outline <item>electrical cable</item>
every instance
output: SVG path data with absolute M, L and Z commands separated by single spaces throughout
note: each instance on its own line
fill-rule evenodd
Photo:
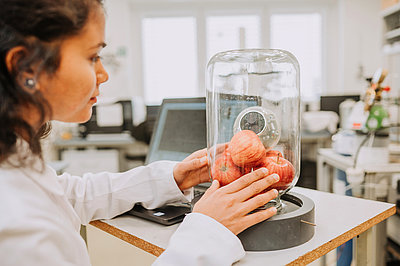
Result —
M 368 132 L 366 137 L 365 138 L 360 144 L 357 149 L 356 153 L 354 157 L 353 168 L 356 168 L 357 161 L 358 159 L 359 153 L 362 147 L 371 136 L 375 136 L 376 133 L 380 131 L 392 128 L 399 127 L 400 127 L 400 123 L 396 123 L 398 124 L 393 124 L 387 127 L 379 128 L 381 129 L 373 130 Z
M 358 158 L 359 153 L 362 147 L 370 137 L 372 134 L 373 132 L 374 136 L 376 131 L 369 131 L 367 134 L 367 135 L 364 139 L 360 144 L 357 149 L 354 159 L 353 166 L 353 168 L 356 168 L 356 166 Z

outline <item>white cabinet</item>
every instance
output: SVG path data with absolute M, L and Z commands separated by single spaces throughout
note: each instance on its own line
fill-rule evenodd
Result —
M 391 88 L 391 93 L 390 93 L 392 97 L 400 97 L 400 2 L 398 1 L 397 3 L 385 9 L 381 12 L 381 16 L 383 21 L 383 50 L 384 66 L 389 72 L 386 82 Z
M 384 43 L 387 44 L 392 44 L 400 41 L 400 2 L 382 11 L 381 14 L 384 21 Z

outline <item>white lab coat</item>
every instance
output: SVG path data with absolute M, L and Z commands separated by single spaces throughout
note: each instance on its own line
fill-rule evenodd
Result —
M 7 163 L 0 164 L 0 265 L 50 265 L 91 265 L 85 244 L 79 233 L 80 225 L 98 219 L 108 219 L 125 212 L 132 208 L 135 203 L 140 202 L 147 208 L 155 208 L 167 203 L 187 200 L 178 188 L 172 174 L 174 162 L 164 161 L 157 162 L 145 167 L 139 167 L 123 173 L 115 174 L 110 173 L 86 174 L 82 177 L 65 174 L 57 176 L 54 170 L 46 166 L 43 171 L 40 161 L 36 160 L 30 167 L 15 168 Z M 244 251 L 239 239 L 225 227 L 211 218 L 196 212 L 188 215 L 170 240 L 168 248 L 156 261 L 153 265 L 230 265 L 244 256 Z M 25 142 L 20 146 L 27 146 Z

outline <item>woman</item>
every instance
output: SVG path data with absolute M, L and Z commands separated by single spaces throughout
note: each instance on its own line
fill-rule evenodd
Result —
M 98 54 L 104 46 L 105 17 L 101 0 L 0 0 L 0 217 L 0 260 L 2 265 L 90 265 L 85 244 L 79 234 L 80 225 L 96 219 L 111 218 L 132 208 L 135 203 L 140 203 L 147 208 L 155 208 L 170 202 L 186 201 L 185 192 L 190 188 L 208 179 L 206 151 L 202 150 L 194 153 L 180 163 L 161 161 L 118 174 L 105 173 L 89 174 L 79 177 L 64 174 L 60 176 L 44 164 L 41 154 L 40 140 L 48 131 L 48 121 L 53 120 L 68 122 L 84 122 L 90 118 L 92 107 L 99 93 L 99 85 L 109 79 Z M 269 175 L 264 167 L 222 188 L 216 180 L 185 219 L 171 239 L 168 248 L 156 261 L 155 265 L 229 265 L 244 256 L 244 250 L 236 235 L 247 228 L 276 214 L 276 209 L 272 208 L 252 214 L 247 214 L 276 197 L 277 190 L 260 193 L 280 178 L 275 175 Z

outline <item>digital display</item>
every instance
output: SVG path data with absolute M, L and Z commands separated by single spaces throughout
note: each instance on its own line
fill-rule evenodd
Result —
M 186 102 L 184 98 L 176 102 L 165 102 L 161 105 L 160 110 L 154 130 L 151 141 L 148 154 L 146 158 L 146 164 L 159 160 L 173 160 L 180 161 L 184 159 L 193 152 L 207 147 L 206 109 L 205 98 L 200 98 L 199 102 L 193 102 L 193 98 L 188 98 Z
M 169 110 L 167 113 L 160 142 L 159 149 L 173 151 L 189 153 L 205 148 L 207 144 L 206 139 L 206 114 L 205 110 L 184 110 Z

